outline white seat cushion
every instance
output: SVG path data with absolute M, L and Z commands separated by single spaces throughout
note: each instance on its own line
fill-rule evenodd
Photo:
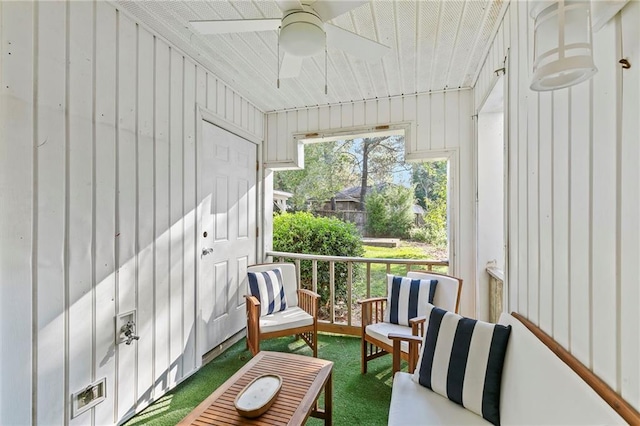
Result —
M 399 334 L 411 335 L 412 331 L 411 327 L 383 322 L 373 324 L 366 326 L 365 333 L 393 347 L 393 341 L 387 337 L 390 333 Z M 401 342 L 401 351 L 408 352 L 408 342 Z
M 412 375 L 404 372 L 397 372 L 394 378 L 388 423 L 389 426 L 448 425 L 489 425 L 490 423 L 474 413 L 426 388 L 415 383 L 412 379 Z
M 265 333 L 274 332 L 282 330 L 300 327 L 313 324 L 313 317 L 299 307 L 292 307 L 285 310 L 260 317 L 259 324 L 261 333 Z

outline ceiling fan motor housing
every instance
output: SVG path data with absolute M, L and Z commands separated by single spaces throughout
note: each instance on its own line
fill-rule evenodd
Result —
M 283 18 L 280 31 L 279 40 L 281 48 L 287 53 L 295 56 L 306 57 L 316 55 L 324 50 L 326 42 L 326 38 L 322 21 L 316 13 L 310 7 L 304 7 L 304 10 L 296 10 L 287 12 Z

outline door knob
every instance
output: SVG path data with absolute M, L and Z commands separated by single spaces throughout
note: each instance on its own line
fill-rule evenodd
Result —
M 213 253 L 213 248 L 203 248 L 202 251 L 202 256 L 205 256 L 210 254 Z

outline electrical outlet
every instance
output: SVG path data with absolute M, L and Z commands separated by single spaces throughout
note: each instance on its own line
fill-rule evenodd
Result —
M 72 418 L 74 418 L 95 406 L 106 399 L 106 377 L 89 385 L 85 388 L 72 394 Z
M 127 338 L 124 333 L 123 329 L 129 322 L 136 323 L 136 312 L 137 311 L 134 310 L 121 314 L 115 317 L 115 341 L 116 345 L 126 342 Z

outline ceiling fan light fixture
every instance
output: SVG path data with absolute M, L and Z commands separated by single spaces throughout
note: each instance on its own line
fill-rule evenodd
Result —
M 287 53 L 296 56 L 303 57 L 312 56 L 324 51 L 326 43 L 326 38 L 321 19 L 314 13 L 306 11 L 296 11 L 289 14 L 283 18 L 279 37 L 280 47 Z

